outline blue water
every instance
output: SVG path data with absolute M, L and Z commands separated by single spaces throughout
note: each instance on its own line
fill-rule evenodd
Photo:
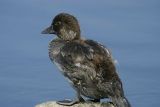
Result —
M 9 0 L 1 0 L 0 3 L 0 107 L 32 107 L 37 104 L 50 100 L 59 100 L 65 98 L 74 98 L 74 90 L 69 85 L 62 75 L 58 71 L 57 67 L 51 63 L 48 57 L 48 43 L 53 37 L 51 36 L 41 35 L 40 32 L 51 23 L 52 17 L 61 12 L 67 12 L 75 15 L 80 22 L 82 33 L 84 37 L 96 40 L 111 48 L 114 58 L 118 60 L 117 68 L 120 76 L 123 82 L 125 93 L 133 107 L 160 107 L 160 38 L 160 0 L 111 0 L 113 1 L 103 0 L 99 1 L 95 0 L 54 0 L 50 1 L 42 0 L 15 0 L 17 1 Z

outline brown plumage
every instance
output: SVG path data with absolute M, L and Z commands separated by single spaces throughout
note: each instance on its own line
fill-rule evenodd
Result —
M 116 107 L 130 107 L 130 105 L 127 99 L 125 98 L 121 81 L 116 71 L 116 70 L 112 56 L 109 50 L 99 43 L 95 41 L 91 40 L 85 40 L 81 39 L 80 28 L 77 19 L 73 16 L 69 14 L 65 13 L 60 13 L 62 14 L 59 14 L 54 18 L 52 23 L 50 27 L 44 30 L 42 33 L 47 34 L 55 34 L 59 37 L 53 40 L 52 40 L 49 46 L 49 56 L 52 62 L 54 62 L 59 68 L 62 73 L 69 81 L 72 87 L 76 90 L 77 94 L 77 98 L 72 101 L 65 100 L 56 102 L 59 104 L 66 105 L 71 105 L 84 101 L 83 97 L 87 97 L 93 101 L 100 101 L 100 99 L 106 98 L 110 98 L 115 106 Z

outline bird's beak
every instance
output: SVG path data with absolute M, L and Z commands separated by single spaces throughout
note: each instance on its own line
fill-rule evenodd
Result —
M 56 32 L 54 30 L 52 24 L 51 26 L 42 31 L 41 34 L 56 34 Z

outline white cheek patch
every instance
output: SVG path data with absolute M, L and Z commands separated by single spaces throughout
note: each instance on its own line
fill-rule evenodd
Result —
M 63 28 L 59 31 L 63 34 L 60 36 L 64 39 L 68 40 L 69 39 L 74 39 L 76 37 L 77 33 L 71 30 L 67 31 L 67 30 L 64 29 L 66 28 Z
M 76 36 L 76 32 L 75 32 L 71 30 L 69 31 L 69 35 L 70 35 L 74 37 Z
M 77 33 L 71 30 L 70 30 L 67 35 L 69 37 L 67 38 L 74 39 L 75 38 Z

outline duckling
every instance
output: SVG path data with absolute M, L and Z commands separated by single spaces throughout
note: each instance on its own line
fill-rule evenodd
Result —
M 93 40 L 83 39 L 81 38 L 81 34 L 80 27 L 78 21 L 73 15 L 66 13 L 59 13 L 61 14 L 56 15 L 51 24 L 49 27 L 42 31 L 42 34 L 52 34 L 56 35 L 57 38 L 54 39 L 50 42 L 49 47 L 49 56 L 52 62 L 57 65 L 57 66 L 62 74 L 66 77 L 73 88 L 75 89 L 76 93 L 76 98 L 72 100 L 67 100 L 57 101 L 57 104 L 69 106 L 78 103 L 87 101 L 83 97 L 90 99 L 92 101 L 96 102 L 100 102 L 101 99 L 108 98 L 112 101 L 115 107 L 131 107 L 129 102 L 125 96 L 123 90 L 122 83 L 116 71 L 116 68 L 111 53 L 108 48 L 107 48 L 103 45 Z

